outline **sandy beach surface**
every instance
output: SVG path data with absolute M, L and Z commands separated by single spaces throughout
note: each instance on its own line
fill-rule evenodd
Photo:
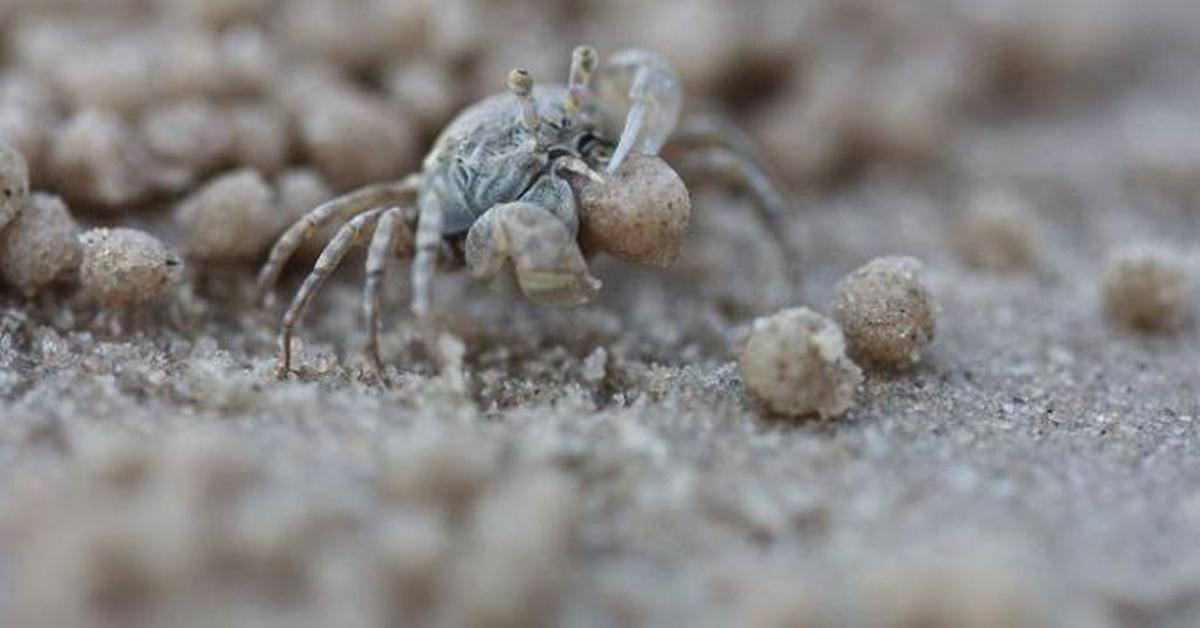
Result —
M 298 332 L 293 375 L 276 375 L 276 315 L 253 304 L 255 261 L 188 260 L 183 282 L 156 301 L 120 314 L 117 332 L 70 279 L 29 299 L 13 288 L 0 295 L 0 612 L 9 626 L 995 626 L 1194 626 L 1200 619 L 1200 336 L 1195 283 L 1200 274 L 1200 15 L 1186 3 L 1156 2 L 1139 12 L 1115 2 L 1065 2 L 1061 17 L 1033 2 L 915 3 L 910 11 L 867 0 L 820 3 L 833 17 L 804 17 L 789 3 L 751 3 L 795 29 L 737 30 L 725 4 L 698 2 L 509 4 L 477 40 L 444 24 L 416 48 L 362 41 L 332 26 L 356 11 L 327 1 L 323 20 L 266 2 L 109 2 L 92 41 L 120 40 L 149 20 L 206 32 L 259 27 L 283 59 L 318 59 L 366 93 L 386 95 L 385 69 L 397 58 L 458 74 L 453 104 L 495 89 L 514 57 L 563 77 L 571 46 L 587 37 L 605 53 L 625 42 L 661 48 L 701 98 L 724 102 L 758 139 L 797 202 L 781 233 L 798 260 L 790 268 L 742 193 L 694 181 L 692 232 L 675 269 L 637 267 L 599 256 L 591 263 L 604 288 L 595 303 L 570 311 L 531 305 L 510 279 L 483 286 L 461 273 L 438 276 L 437 320 L 463 344 L 462 362 L 439 374 L 416 339 L 403 264 L 388 275 L 383 353 L 391 386 L 378 385 L 362 355 L 361 256 L 355 253 L 318 299 Z M 744 388 L 736 359 L 752 319 L 796 305 L 830 315 L 838 279 L 884 254 L 916 257 L 939 308 L 935 338 L 912 369 L 895 374 L 867 368 L 850 411 L 828 419 L 769 417 Z M 66 73 L 38 72 L 73 59 L 37 47 L 90 9 L 65 1 L 0 5 L 6 50 L 0 77 L 26 75 L 46 84 L 57 112 L 46 133 L 102 98 Z M 1162 332 L 1137 331 L 1106 315 L 1102 291 L 1110 261 L 1134 244 L 1170 252 L 1192 290 L 1178 307 L 1183 321 Z M 172 206 L 221 168 L 197 167 L 189 184 L 118 209 L 97 209 L 50 165 L 30 165 L 35 188 L 66 195 L 80 227 L 126 225 L 146 230 L 187 256 L 187 235 Z M 967 239 L 972 212 L 990 194 L 1003 194 L 1023 209 Z M 345 187 L 312 138 L 298 138 L 285 167 L 317 166 L 335 189 Z M 421 116 L 408 109 L 414 147 L 400 168 L 411 168 L 450 110 Z M 660 5 L 701 6 L 694 41 L 662 23 Z M 189 85 L 189 97 L 256 103 L 289 101 L 260 85 L 231 96 Z M 974 253 L 1013 240 L 1030 253 L 1003 270 Z M 176 95 L 155 94 L 106 104 L 130 119 Z M 540 15 L 516 44 L 497 35 L 523 15 Z M 637 10 L 658 12 L 641 30 L 619 30 Z M 284 301 L 304 276 L 298 263 L 277 290 Z M 791 59 L 796 69 L 761 70 L 777 59 Z

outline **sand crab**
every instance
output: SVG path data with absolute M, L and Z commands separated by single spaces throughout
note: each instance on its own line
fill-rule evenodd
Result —
M 582 45 L 573 51 L 568 85 L 536 86 L 527 71 L 513 69 L 508 78 L 508 92 L 491 96 L 465 109 L 443 130 L 424 161 L 422 171 L 399 181 L 369 185 L 317 207 L 288 229 L 275 243 L 257 281 L 261 298 L 266 302 L 288 260 L 306 240 L 331 223 L 344 222 L 318 259 L 282 318 L 280 368 L 289 371 L 292 333 L 317 292 L 349 251 L 371 233 L 367 250 L 363 308 L 368 337 L 365 350 L 377 374 L 384 372 L 379 352 L 381 280 L 392 257 L 412 257 L 411 308 L 430 346 L 437 347 L 429 308 L 435 265 L 466 266 L 473 276 L 486 279 L 510 265 L 525 296 L 537 302 L 571 307 L 588 302 L 601 286 L 589 273 L 585 254 L 603 252 L 633 263 L 672 264 L 687 226 L 691 199 L 679 175 L 657 155 L 669 139 L 689 148 L 681 162 L 690 171 L 718 174 L 742 182 L 757 199 L 761 216 L 774 221 L 788 204 L 761 167 L 745 137 L 719 117 L 695 115 L 681 121 L 682 89 L 676 73 L 657 53 L 627 49 L 600 66 L 594 49 Z

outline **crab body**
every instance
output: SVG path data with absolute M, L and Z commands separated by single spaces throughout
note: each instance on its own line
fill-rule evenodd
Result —
M 422 195 L 435 197 L 442 205 L 441 233 L 445 236 L 462 235 L 488 210 L 498 205 L 520 201 L 541 205 L 561 219 L 573 236 L 578 230 L 574 196 L 568 183 L 555 166 L 564 159 L 596 155 L 601 147 L 611 148 L 611 142 L 601 139 L 590 116 L 567 112 L 565 104 L 568 89 L 565 85 L 535 88 L 532 96 L 543 119 L 537 129 L 528 129 L 513 122 L 520 119 L 522 103 L 511 93 L 493 95 L 467 108 L 444 129 L 424 161 Z

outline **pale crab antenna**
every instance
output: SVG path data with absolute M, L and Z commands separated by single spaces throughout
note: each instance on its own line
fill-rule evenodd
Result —
M 508 75 L 508 88 L 517 98 L 521 107 L 521 120 L 524 127 L 530 131 L 536 131 L 540 126 L 541 120 L 533 94 L 534 81 L 529 72 L 523 69 L 514 69 Z
M 589 96 L 591 80 L 598 63 L 598 56 L 594 48 L 587 46 L 579 46 L 574 49 L 572 56 L 572 62 L 569 75 L 569 84 L 567 96 L 566 107 L 568 113 L 577 113 L 583 108 Z

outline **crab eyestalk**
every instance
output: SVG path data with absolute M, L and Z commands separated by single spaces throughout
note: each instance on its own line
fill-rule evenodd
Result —
M 568 113 L 576 113 L 582 110 L 589 97 L 590 85 L 594 73 L 598 63 L 598 57 L 595 49 L 589 46 L 579 46 L 573 50 L 571 67 L 569 75 L 569 85 L 566 106 Z
M 517 98 L 521 107 L 521 123 L 530 132 L 539 130 L 541 120 L 533 94 L 534 81 L 529 72 L 523 69 L 513 69 L 508 76 L 508 88 Z

